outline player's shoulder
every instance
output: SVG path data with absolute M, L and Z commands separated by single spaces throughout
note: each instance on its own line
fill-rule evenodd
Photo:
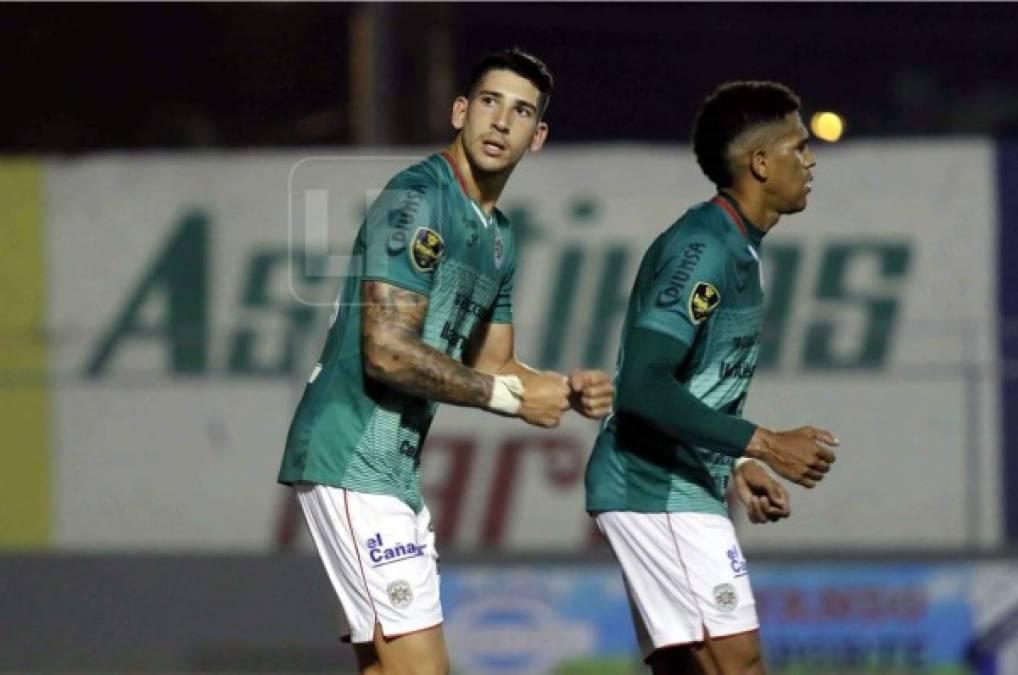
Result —
M 386 189 L 410 189 L 422 192 L 430 192 L 443 187 L 448 181 L 447 171 L 443 165 L 445 161 L 440 155 L 434 154 L 402 170 L 393 176 L 386 185 Z
M 706 246 L 723 248 L 727 246 L 727 242 L 729 231 L 723 212 L 715 205 L 709 202 L 702 202 L 691 207 L 667 229 L 663 237 L 663 242 L 668 248 L 685 246 L 691 242 L 698 242 Z

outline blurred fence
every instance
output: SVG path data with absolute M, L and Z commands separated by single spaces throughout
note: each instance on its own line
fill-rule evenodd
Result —
M 388 177 L 423 153 L 414 150 L 375 156 L 275 153 L 101 155 L 76 159 L 11 160 L 0 164 L 0 193 L 11 237 L 0 255 L 3 300 L 0 360 L 0 431 L 9 484 L 0 497 L 0 573 L 17 591 L 4 620 L 0 668 L 110 668 L 283 670 L 278 654 L 297 654 L 290 663 L 318 669 L 335 654 L 327 617 L 332 599 L 310 556 L 289 494 L 273 483 L 290 414 L 317 356 L 360 215 Z M 794 518 L 777 526 L 750 527 L 735 513 L 750 560 L 767 560 L 754 574 L 771 653 L 784 672 L 960 671 L 964 662 L 1003 673 L 1010 636 L 1010 562 L 967 563 L 986 552 L 1003 553 L 1018 527 L 1008 442 L 1018 381 L 1015 323 L 999 317 L 1011 307 L 1015 208 L 1009 201 L 1018 151 L 984 140 L 937 142 L 852 143 L 821 151 L 809 210 L 783 220 L 762 246 L 768 306 L 760 360 L 746 415 L 772 428 L 814 424 L 833 429 L 844 443 L 834 472 L 816 491 L 793 491 Z M 493 661 L 478 653 L 458 662 L 462 673 L 621 672 L 634 661 L 613 568 L 582 566 L 558 576 L 539 572 L 554 557 L 569 566 L 603 554 L 582 509 L 582 471 L 596 427 L 574 416 L 551 433 L 452 407 L 441 410 L 424 453 L 423 481 L 443 549 L 454 561 L 444 579 L 452 650 L 549 625 L 566 626 L 554 646 L 512 649 Z M 513 310 L 522 359 L 544 368 L 612 367 L 628 291 L 642 254 L 655 235 L 710 192 L 685 148 L 599 145 L 556 149 L 524 160 L 499 204 L 513 222 L 522 248 Z M 284 632 L 277 643 L 256 639 L 299 613 L 316 646 Z M 34 644 L 48 633 L 64 644 L 91 645 L 60 660 Z M 536 565 L 509 586 L 498 565 L 533 554 Z M 829 572 L 829 557 L 856 556 L 857 567 Z M 158 619 L 173 587 L 183 587 L 176 611 Z M 133 652 L 122 649 L 134 631 L 154 630 Z M 125 614 L 151 615 L 153 628 L 132 627 Z M 944 568 L 917 554 L 960 556 Z M 534 601 L 506 606 L 504 590 Z M 843 599 L 831 590 L 847 586 L 859 591 Z M 884 555 L 910 556 L 888 567 Z

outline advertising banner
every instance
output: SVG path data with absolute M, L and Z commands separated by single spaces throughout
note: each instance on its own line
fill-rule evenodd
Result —
M 287 493 L 273 482 L 291 414 L 319 352 L 361 214 L 389 177 L 424 154 L 420 150 L 373 157 L 298 153 L 150 154 L 48 160 L 43 168 L 49 447 L 50 543 L 61 549 L 261 551 L 298 546 L 303 530 Z M 968 140 L 940 142 L 862 142 L 821 149 L 808 211 L 784 218 L 761 247 L 768 306 L 761 357 L 745 415 L 777 430 L 807 424 L 831 428 L 844 444 L 829 480 L 813 491 L 793 490 L 793 519 L 779 525 L 743 530 L 744 544 L 752 550 L 992 546 L 1002 540 L 996 324 L 996 209 L 992 144 Z M 498 205 L 510 218 L 521 246 L 514 305 L 517 352 L 530 365 L 565 371 L 577 366 L 613 369 L 618 334 L 634 274 L 647 245 L 689 206 L 713 194 L 685 147 L 606 146 L 557 147 L 524 160 Z M 592 533 L 583 508 L 582 471 L 597 425 L 572 414 L 550 432 L 476 411 L 445 406 L 439 413 L 421 464 L 427 497 L 446 550 L 584 551 Z M 935 491 L 914 476 L 918 470 L 938 478 Z
M 752 565 L 751 575 L 761 626 L 761 638 L 769 670 L 779 675 L 915 673 L 1000 675 L 1016 672 L 1015 650 L 1018 601 L 1015 591 L 1018 571 L 1006 564 L 861 564 Z M 486 568 L 453 568 L 442 577 L 447 634 L 455 672 L 483 675 L 588 675 L 644 672 L 630 617 L 630 608 L 618 570 L 610 568 Z

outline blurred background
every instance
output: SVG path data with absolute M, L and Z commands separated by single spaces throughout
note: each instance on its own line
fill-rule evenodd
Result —
M 1018 7 L 1007 4 L 288 4 L 0 5 L 0 224 L 0 458 L 0 672 L 347 672 L 350 648 L 338 643 L 340 611 L 287 491 L 274 483 L 289 418 L 321 347 L 345 259 L 365 206 L 393 173 L 449 143 L 449 107 L 479 55 L 517 44 L 544 58 L 556 77 L 547 149 L 522 161 L 500 202 L 523 242 L 514 313 L 521 359 L 543 368 L 612 367 L 628 293 L 644 248 L 691 204 L 712 196 L 687 145 L 697 103 L 722 80 L 755 78 L 784 81 L 801 95 L 819 159 L 810 207 L 769 233 L 763 247 L 768 306 L 761 360 L 746 415 L 767 427 L 826 426 L 843 440 L 831 477 L 812 492 L 792 488 L 793 518 L 777 525 L 753 526 L 733 511 L 752 571 L 768 661 L 774 673 L 1018 673 L 1018 77 Z M 609 675 L 641 672 L 620 575 L 583 512 L 582 471 L 596 427 L 575 417 L 548 433 L 474 411 L 443 408 L 424 451 L 422 472 L 442 551 L 442 589 L 451 656 L 459 675 Z

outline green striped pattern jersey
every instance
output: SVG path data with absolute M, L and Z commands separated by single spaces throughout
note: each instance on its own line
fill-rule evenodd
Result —
M 396 175 L 371 205 L 354 244 L 352 259 L 322 354 L 299 403 L 290 427 L 278 479 L 282 483 L 308 482 L 397 497 L 417 512 L 423 506 L 418 469 L 422 445 L 437 409 L 435 403 L 399 392 L 364 376 L 361 351 L 361 290 L 364 280 L 382 281 L 429 297 L 429 303 L 421 338 L 426 344 L 460 361 L 468 338 L 481 322 L 512 323 L 511 294 L 516 264 L 516 250 L 508 220 L 497 210 L 489 218 L 468 195 L 450 154 L 434 155 Z
M 676 377 L 692 394 L 713 408 L 740 416 L 755 368 L 759 348 L 763 298 L 759 251 L 763 233 L 743 218 L 733 200 L 721 194 L 710 201 L 693 207 L 654 241 L 644 257 L 633 288 L 623 329 L 617 376 L 626 366 L 624 348 L 629 331 L 634 327 L 662 332 L 688 345 L 688 354 Z M 720 453 L 679 442 L 652 428 L 638 417 L 619 413 L 606 419 L 595 444 L 586 472 L 587 511 L 696 512 L 726 515 L 725 493 L 731 474 L 732 458 Z

